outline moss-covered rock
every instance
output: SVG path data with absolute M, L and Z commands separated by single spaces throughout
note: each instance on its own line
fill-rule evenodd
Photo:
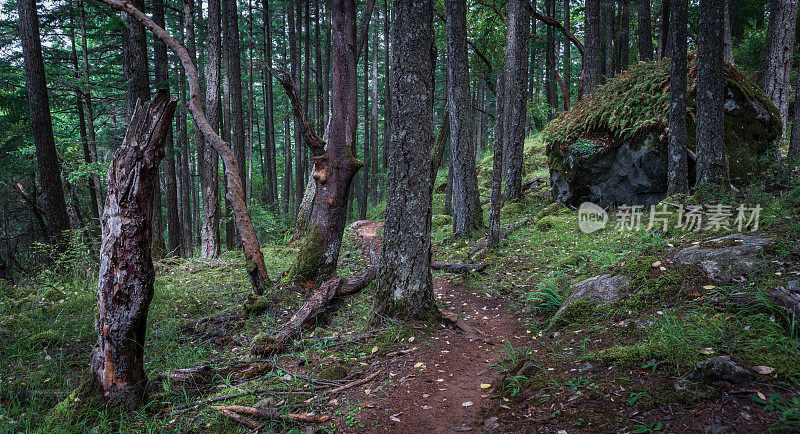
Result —
M 542 232 L 546 232 L 553 228 L 556 224 L 562 220 L 554 216 L 545 216 L 536 221 L 535 225 L 538 230 Z
M 556 200 L 577 205 L 585 200 L 601 204 L 656 204 L 666 195 L 667 139 L 669 96 L 669 60 L 655 62 L 640 62 L 597 89 L 588 97 L 575 104 L 572 109 L 551 122 L 543 132 L 551 173 L 552 194 Z M 725 65 L 725 100 L 724 141 L 730 169 L 731 183 L 741 185 L 752 181 L 752 176 L 762 174 L 763 160 L 782 131 L 782 126 L 775 106 L 759 89 L 731 65 Z M 687 98 L 689 149 L 696 149 L 694 114 L 696 110 L 696 61 L 692 55 L 688 65 L 689 94 Z M 694 161 L 690 158 L 689 174 L 694 173 Z

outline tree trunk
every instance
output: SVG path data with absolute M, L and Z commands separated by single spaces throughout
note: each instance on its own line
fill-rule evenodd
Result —
M 180 217 L 177 184 L 175 157 L 172 128 L 169 128 L 166 134 L 164 147 L 165 151 L 163 173 L 165 181 L 167 213 L 168 234 L 167 255 L 185 256 L 182 237 L 183 233 Z M 169 93 L 168 62 L 166 45 L 155 36 L 153 44 L 155 75 L 155 81 L 154 86 L 158 89 L 166 89 Z M 164 29 L 165 26 L 164 0 L 152 0 L 153 22 Z
M 84 0 L 79 0 L 79 16 L 81 32 L 81 47 L 83 64 L 82 69 L 84 103 L 86 107 L 87 135 L 87 141 L 91 162 L 93 163 L 98 161 L 97 150 L 97 145 L 94 122 L 94 112 L 93 103 L 89 78 L 89 71 L 88 48 Z M 98 211 L 98 220 L 103 204 L 103 194 L 99 176 L 94 174 L 92 177 L 92 185 L 95 192 L 96 207 Z
M 219 226 L 220 215 L 219 210 L 218 173 L 218 156 L 210 139 L 202 140 L 202 156 L 199 156 L 201 171 L 201 194 L 203 205 L 203 216 L 201 228 L 201 257 L 207 259 L 213 259 L 219 256 L 221 248 Z M 219 131 L 220 123 L 220 68 L 221 64 L 220 41 L 221 32 L 220 13 L 220 0 L 208 0 L 208 27 L 206 81 L 206 90 L 205 101 L 209 124 L 213 130 Z
M 188 133 L 187 113 L 188 109 L 184 103 L 187 99 L 185 71 L 180 67 L 179 78 L 179 91 L 181 104 L 179 115 L 180 130 L 179 139 L 180 151 L 179 158 L 180 178 L 179 201 L 180 218 L 183 223 L 182 228 L 182 236 L 183 258 L 189 258 L 193 256 L 193 240 L 192 199 L 193 183 L 191 175 L 189 161 L 190 149 Z M 180 27 L 181 43 L 185 45 L 185 35 L 184 16 L 180 15 L 179 23 Z
M 170 99 L 168 91 L 160 90 L 152 101 L 138 104 L 130 121 L 125 139 L 116 152 L 108 174 L 108 192 L 103 214 L 98 291 L 98 316 L 97 320 L 98 342 L 92 353 L 91 370 L 102 389 L 104 397 L 112 403 L 128 409 L 138 408 L 145 399 L 147 379 L 143 367 L 148 308 L 153 296 L 154 270 L 150 252 L 152 207 L 159 162 L 164 154 L 165 140 L 177 102 Z
M 669 57 L 669 32 L 670 10 L 670 0 L 662 0 L 661 10 L 660 33 L 659 37 L 660 39 L 660 58 Z M 721 0 L 725 3 L 729 0 Z
M 43 199 L 50 237 L 54 239 L 61 237 L 62 231 L 70 228 L 61 177 L 61 167 L 55 146 L 49 100 L 40 38 L 38 17 L 35 0 L 19 0 L 18 5 L 21 43 L 23 48 L 24 66 L 30 114 L 30 122 L 33 134 L 39 181 L 42 187 Z
M 242 188 L 247 192 L 246 176 L 248 163 L 246 150 L 243 105 L 243 93 L 241 63 L 241 53 L 239 37 L 238 14 L 236 6 L 236 0 L 222 0 L 223 10 L 223 21 L 225 25 L 222 36 L 229 39 L 227 54 L 227 71 L 230 81 L 230 87 L 232 146 L 238 165 L 238 173 L 242 183 Z M 235 244 L 240 244 L 241 234 L 237 231 Z
M 277 158 L 275 132 L 274 105 L 274 100 L 272 79 L 268 72 L 272 70 L 272 39 L 270 5 L 269 0 L 262 0 L 262 5 L 264 17 L 264 49 L 266 64 L 266 68 L 263 72 L 263 89 L 265 112 L 265 139 L 264 149 L 265 161 L 261 163 L 266 166 L 266 205 L 272 207 L 277 204 L 278 197 L 277 190 L 277 169 L 276 162 Z
M 618 31 L 618 38 L 619 66 L 618 71 L 626 71 L 630 62 L 630 58 L 629 54 L 630 50 L 630 11 L 631 7 L 629 1 L 631 0 L 621 0 L 619 8 L 621 9 L 621 19 Z
M 567 91 L 567 96 L 563 103 L 564 111 L 569 110 L 570 102 L 569 93 L 571 86 L 571 57 L 570 55 L 571 47 L 568 42 L 565 42 L 564 47 L 563 59 L 564 77 L 564 84 Z M 570 0 L 563 0 L 564 26 L 567 31 L 571 31 L 570 4 Z
M 732 64 L 734 63 L 733 54 L 733 41 L 731 25 L 731 14 L 732 0 L 725 0 L 724 23 L 724 62 Z M 672 19 L 675 19 L 674 13 Z
M 671 58 L 670 91 L 669 131 L 668 158 L 668 195 L 679 193 L 689 193 L 688 177 L 687 146 L 688 142 L 686 101 L 687 73 L 687 48 L 688 0 L 673 0 L 672 5 L 671 29 L 672 37 L 669 57 Z
M 371 170 L 370 165 L 371 160 L 370 151 L 370 105 L 369 96 L 370 92 L 369 81 L 369 44 L 365 42 L 363 50 L 363 69 L 364 73 L 363 78 L 363 99 L 364 103 L 363 108 L 364 133 L 363 140 L 363 158 L 364 166 L 361 172 L 362 178 L 361 190 L 357 192 L 358 196 L 359 214 L 359 220 L 366 220 L 368 199 L 370 184 L 370 174 Z
M 638 42 L 639 60 L 652 60 L 654 55 L 653 51 L 652 38 L 651 23 L 650 0 L 637 0 L 638 12 L 638 31 L 637 29 Z
M 583 57 L 583 95 L 588 95 L 601 83 L 602 77 L 601 50 L 601 39 L 600 0 L 586 0 L 585 15 L 586 19 L 585 36 L 585 53 Z M 650 1 L 648 0 L 639 0 L 642 1 Z
M 301 83 L 301 66 L 300 39 L 302 38 L 301 11 L 301 4 L 299 0 L 292 0 L 286 5 L 288 6 L 290 59 L 292 81 L 295 83 Z M 296 216 L 299 206 L 302 201 L 304 178 L 302 171 L 302 147 L 301 128 L 295 116 L 294 127 L 294 180 L 295 192 L 293 213 L 297 222 Z M 302 94 L 300 94 L 300 89 L 297 89 L 298 96 L 302 101 Z
M 88 128 L 84 102 L 84 91 L 81 86 L 74 86 L 76 101 L 76 108 L 79 120 L 79 131 L 83 153 L 84 161 L 87 165 L 94 163 L 90 149 L 88 133 Z M 76 81 L 82 79 L 82 69 L 79 64 L 78 60 L 76 35 L 75 14 L 73 2 L 70 0 L 68 4 L 70 13 L 69 17 L 70 27 L 69 32 L 71 53 L 70 54 L 70 60 L 72 64 L 74 77 Z M 94 180 L 96 176 L 93 175 L 88 178 L 88 190 L 90 195 L 89 204 L 91 215 L 91 220 L 90 225 L 93 236 L 99 237 L 99 214 L 98 197 L 99 189 L 95 188 Z M 73 196 L 76 196 L 73 189 Z
M 604 19 L 603 18 L 604 26 L 605 44 L 604 48 L 605 60 L 604 66 L 607 79 L 612 78 L 615 74 L 614 58 L 615 38 L 615 4 L 614 0 L 603 0 L 602 6 Z
M 800 106 L 796 106 L 794 113 L 791 131 L 791 138 L 790 140 L 787 158 L 789 163 L 795 167 L 800 163 Z M 799 74 L 797 85 L 796 89 L 800 89 L 800 76 Z
M 292 191 L 292 152 L 291 150 L 292 142 L 290 126 L 290 116 L 284 116 L 284 193 L 283 197 L 284 215 L 290 215 L 293 210 L 292 201 L 293 196 Z
M 404 73 L 393 74 L 390 82 L 393 98 L 390 144 L 388 151 L 387 204 L 382 255 L 380 264 L 375 309 L 377 314 L 403 318 L 428 318 L 438 313 L 434 302 L 431 269 L 431 242 L 430 238 L 432 211 L 431 202 L 433 184 L 430 171 L 432 152 L 430 141 L 433 136 L 433 96 L 434 52 L 433 6 L 431 0 L 394 0 L 391 43 L 392 49 L 392 70 Z
M 725 185 L 726 167 L 723 138 L 724 90 L 723 61 L 723 30 L 724 8 L 721 0 L 701 0 L 699 11 L 698 36 L 698 72 L 696 121 L 697 125 L 696 139 L 697 143 L 697 153 L 696 178 L 698 183 L 704 182 Z
M 235 222 L 241 237 L 247 269 L 254 292 L 258 295 L 262 294 L 265 287 L 272 285 L 266 270 L 256 233 L 249 215 L 240 178 L 236 170 L 238 164 L 234 155 L 228 144 L 215 133 L 205 116 L 200 103 L 200 87 L 196 68 L 192 62 L 185 47 L 156 25 L 143 13 L 135 8 L 126 0 L 102 0 L 107 4 L 120 11 L 128 13 L 144 24 L 165 43 L 180 59 L 188 76 L 189 86 L 189 108 L 198 126 L 206 139 L 211 142 L 218 154 L 222 156 L 227 177 L 227 196 L 233 206 Z
M 292 99 L 296 122 L 304 129 L 304 137 L 312 152 L 314 163 L 313 178 L 316 184 L 316 192 L 310 221 L 303 234 L 304 238 L 296 261 L 289 272 L 291 279 L 308 281 L 323 280 L 333 275 L 336 269 L 347 212 L 347 200 L 353 177 L 362 164 L 356 157 L 355 146 L 358 119 L 357 104 L 355 18 L 355 5 L 353 0 L 334 0 L 331 5 L 333 61 L 332 108 L 329 139 L 326 147 L 313 145 L 309 125 L 300 118 L 302 112 L 297 105 L 298 98 Z
M 472 232 L 482 226 L 482 211 L 479 201 L 476 169 L 475 164 L 475 150 L 473 142 L 473 118 L 470 108 L 472 106 L 469 77 L 469 59 L 467 47 L 466 0 L 446 0 L 446 40 L 448 57 L 448 83 L 447 92 L 450 121 L 450 163 L 452 172 L 453 229 L 454 237 L 469 237 Z
M 505 106 L 503 112 L 505 118 L 503 125 L 505 130 L 503 134 L 504 144 L 503 154 L 507 163 L 507 169 L 505 173 L 505 200 L 516 201 L 522 198 L 523 145 L 524 141 L 527 93 L 527 67 L 526 63 L 528 48 L 529 31 L 530 27 L 529 14 L 525 13 L 526 0 L 512 0 L 509 5 L 509 28 L 507 36 L 505 59 L 505 80 L 504 90 L 507 95 L 503 98 Z
M 506 96 L 503 90 L 504 84 L 504 77 L 500 74 L 497 79 L 496 92 L 495 129 L 491 186 L 491 202 L 489 227 L 486 238 L 488 247 L 496 245 L 499 240 L 500 234 L 500 213 L 502 206 L 502 197 L 501 193 L 502 181 L 503 153 L 503 136 L 505 129 L 503 125 L 503 121 L 505 117 L 503 113 L 504 106 L 503 99 Z
M 798 10 L 798 0 L 771 0 L 770 15 L 767 31 L 765 52 L 760 74 L 761 86 L 765 93 L 773 102 L 777 108 L 785 130 L 788 119 L 790 96 L 792 92 L 790 80 L 795 38 L 795 28 Z
M 556 47 L 554 31 L 552 26 L 547 26 L 545 38 L 545 56 L 546 68 L 545 75 L 546 97 L 547 103 L 550 109 L 548 111 L 548 120 L 551 120 L 555 117 L 555 113 L 558 109 L 558 101 L 555 76 L 556 74 L 556 54 L 555 56 Z M 545 0 L 546 8 L 546 12 L 548 16 L 553 16 L 555 11 L 555 0 Z
M 378 38 L 378 26 L 374 25 L 372 32 L 372 41 L 371 78 L 371 95 L 372 103 L 371 107 L 370 128 L 371 137 L 370 140 L 370 166 L 373 172 L 373 180 L 370 186 L 370 205 L 374 207 L 378 204 L 378 143 L 378 53 L 379 49 Z
M 384 24 L 383 29 L 384 45 L 385 43 L 384 58 L 385 95 L 384 106 L 384 127 L 383 146 L 382 163 L 383 173 L 386 174 L 388 169 L 388 155 L 387 150 L 389 146 L 389 133 L 392 116 L 392 97 L 391 90 L 390 46 L 391 40 L 389 35 L 390 31 L 391 21 L 389 13 L 389 0 L 384 0 L 383 11 Z

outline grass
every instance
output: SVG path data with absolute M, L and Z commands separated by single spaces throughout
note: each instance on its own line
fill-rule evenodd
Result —
M 496 367 L 504 374 L 503 395 L 510 403 L 547 409 L 559 402 L 579 409 L 548 410 L 544 418 L 559 423 L 567 421 L 588 430 L 660 430 L 661 419 L 616 422 L 614 409 L 645 412 L 668 404 L 678 409 L 711 404 L 721 396 L 719 388 L 694 385 L 680 393 L 673 389 L 675 379 L 690 371 L 696 362 L 713 355 L 729 355 L 745 367 L 764 365 L 776 369 L 768 380 L 782 382 L 782 388 L 763 389 L 769 399 L 757 403 L 778 427 L 797 427 L 800 348 L 796 321 L 780 316 L 762 294 L 800 275 L 797 263 L 800 232 L 800 194 L 797 189 L 778 195 L 757 186 L 738 193 L 707 192 L 680 200 L 690 204 L 704 201 L 763 204 L 760 234 L 774 239 L 758 269 L 743 282 L 723 285 L 708 281 L 699 270 L 673 267 L 668 261 L 679 249 L 721 234 L 668 231 L 617 231 L 610 227 L 587 236 L 577 228 L 577 211 L 551 201 L 547 183 L 532 188 L 521 203 L 506 205 L 501 216 L 503 226 L 531 219 L 484 256 L 487 272 L 454 277 L 469 288 L 502 297 L 531 332 L 528 344 L 517 347 L 505 346 L 503 359 Z M 74 248 L 38 275 L 15 286 L 0 283 L 0 359 L 0 425 L 19 431 L 36 431 L 59 399 L 54 395 L 21 400 L 16 393 L 29 390 L 72 391 L 81 385 L 95 339 L 94 318 L 96 314 L 95 265 L 76 235 Z M 266 308 L 243 314 L 242 301 L 249 292 L 242 255 L 228 252 L 217 261 L 171 260 L 157 264 L 155 292 L 149 315 L 145 371 L 151 376 L 174 369 L 205 365 L 219 367 L 250 358 L 249 347 L 256 335 L 270 332 L 294 311 L 301 299 L 291 294 L 267 301 Z M 310 387 L 304 375 L 331 379 L 364 374 L 360 359 L 408 347 L 410 338 L 421 339 L 433 330 L 387 321 L 376 328 L 369 321 L 375 292 L 372 287 L 338 302 L 312 329 L 302 332 L 288 353 L 275 360 L 282 368 L 241 384 L 230 377 L 218 379 L 216 389 L 203 391 L 202 396 L 216 396 L 264 387 Z M 199 409 L 177 417 L 159 412 L 165 407 L 195 401 L 198 395 L 170 383 L 149 407 L 129 414 L 87 405 L 56 428 L 62 432 L 111 431 L 140 432 L 231 432 L 239 427 L 210 409 Z M 552 318 L 577 281 L 601 274 L 624 274 L 631 278 L 631 287 L 620 303 L 599 306 L 588 298 L 579 300 L 557 318 Z M 454 239 L 451 220 L 444 215 L 445 188 L 434 192 L 433 250 L 437 260 L 469 262 L 468 251 L 483 235 L 477 232 L 467 239 Z M 279 409 L 338 412 L 342 424 L 355 427 L 361 407 L 356 399 L 333 409 L 325 403 L 305 404 L 303 395 L 283 397 Z M 298 247 L 280 240 L 264 246 L 270 274 L 276 278 L 289 269 Z M 340 277 L 357 275 L 366 265 L 356 236 L 347 228 L 342 246 Z M 538 135 L 525 142 L 526 179 L 548 176 L 543 143 Z M 479 165 L 479 194 L 488 198 L 492 157 L 484 154 Z M 756 294 L 758 302 L 743 308 L 719 301 L 736 292 Z M 245 396 L 225 403 L 254 405 L 259 397 Z M 281 422 L 269 427 L 276 431 L 297 430 L 300 426 Z M 342 343 L 343 334 L 366 336 L 352 343 Z M 380 217 L 384 204 L 369 209 L 369 218 Z M 446 182 L 446 171 L 438 172 L 437 185 Z M 484 221 L 488 221 L 489 205 L 483 206 Z M 285 379 L 289 371 L 302 374 Z

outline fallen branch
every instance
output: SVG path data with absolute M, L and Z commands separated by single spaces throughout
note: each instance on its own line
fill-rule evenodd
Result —
M 242 392 L 203 399 L 175 407 L 171 411 L 171 415 L 179 414 L 199 406 L 217 402 L 256 394 L 269 393 L 300 394 L 313 393 L 311 390 L 307 389 L 286 390 L 273 388 L 261 388 Z M 328 388 L 328 386 L 321 386 L 314 389 L 318 390 L 323 390 Z
M 322 423 L 330 420 L 330 416 L 325 415 L 319 416 L 314 415 L 293 413 L 283 414 L 274 409 L 243 406 L 235 405 L 229 406 L 213 406 L 210 408 L 218 410 L 227 415 L 225 412 L 235 413 L 240 417 L 250 420 L 251 422 L 255 422 L 250 419 L 240 415 L 239 413 L 261 417 L 267 419 L 280 419 L 306 423 Z
M 360 386 L 369 382 L 383 371 L 379 370 L 364 378 L 347 384 L 331 390 L 328 393 L 333 394 L 338 393 L 352 388 Z
M 471 272 L 478 272 L 483 270 L 486 268 L 486 264 L 482 263 L 471 264 L 455 263 L 448 263 L 436 261 L 432 261 L 431 268 L 434 270 L 441 270 L 446 272 L 455 273 L 459 273 L 463 274 Z
M 252 344 L 251 353 L 255 355 L 269 354 L 283 349 L 287 342 L 305 325 L 313 322 L 316 317 L 324 312 L 335 297 L 349 295 L 360 291 L 376 278 L 378 270 L 377 257 L 370 243 L 370 264 L 367 269 L 358 276 L 353 278 L 336 278 L 326 281 L 316 290 L 312 294 L 300 308 L 281 329 L 274 337 L 263 337 Z
M 800 319 L 800 293 L 790 291 L 781 287 L 763 294 L 772 305 L 763 303 L 758 295 L 747 293 L 738 293 L 730 295 L 729 300 L 736 304 L 750 306 L 756 306 L 763 305 L 764 310 L 777 310 L 786 316 L 789 321 Z
M 244 425 L 253 430 L 259 430 L 265 425 L 247 417 L 230 410 L 220 407 L 219 407 L 221 414 L 222 414 Z

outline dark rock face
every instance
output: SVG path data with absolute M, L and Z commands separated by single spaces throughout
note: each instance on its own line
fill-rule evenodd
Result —
M 586 200 L 600 205 L 651 205 L 657 203 L 667 195 L 667 138 L 665 122 L 653 121 L 651 127 L 633 132 L 620 131 L 616 125 L 605 117 L 631 116 L 627 123 L 632 124 L 641 123 L 636 114 L 642 112 L 641 104 L 657 104 L 656 95 L 643 95 L 644 102 L 630 101 L 634 97 L 623 93 L 622 86 L 630 86 L 636 83 L 636 78 L 630 74 L 620 79 L 627 82 L 610 83 L 614 95 L 594 95 L 561 116 L 574 117 L 568 133 L 551 132 L 547 144 L 547 150 L 551 176 L 552 193 L 555 200 L 577 206 Z M 728 65 L 726 69 L 724 137 L 732 184 L 740 185 L 763 173 L 762 159 L 769 151 L 771 144 L 780 136 L 781 124 L 774 105 L 752 84 Z M 690 94 L 687 103 L 689 114 L 687 126 L 689 142 L 689 182 L 693 186 L 695 138 L 694 94 Z M 616 98 L 629 99 L 628 107 L 618 109 L 598 121 L 596 113 L 603 111 Z M 586 119 L 586 130 L 575 129 L 576 119 Z M 553 129 L 559 128 L 557 119 Z
M 667 177 L 666 146 L 660 143 L 655 134 L 650 134 L 638 144 L 628 139 L 620 145 L 607 151 L 586 156 L 570 154 L 569 151 L 559 152 L 558 159 L 563 161 L 563 166 L 557 169 L 551 166 L 551 183 L 555 200 L 576 205 L 582 202 L 587 201 L 603 205 L 614 204 L 641 204 L 648 205 L 657 203 L 666 195 Z

